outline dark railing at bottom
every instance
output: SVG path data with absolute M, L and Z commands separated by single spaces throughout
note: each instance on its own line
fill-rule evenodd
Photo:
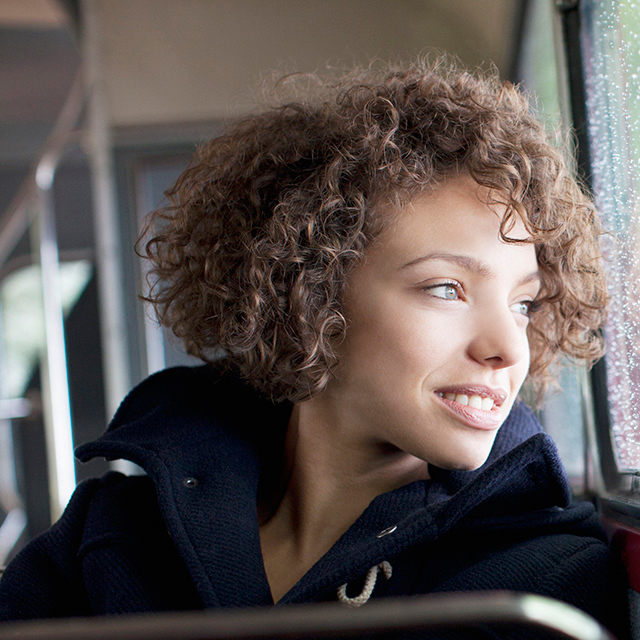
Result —
M 567 638 L 578 640 L 614 640 L 613 636 L 593 618 L 568 604 L 541 596 L 506 592 L 483 592 L 479 593 L 448 593 L 376 600 L 361 608 L 351 609 L 336 603 L 241 609 L 206 612 L 147 614 L 0 624 L 0 640 L 193 640 L 281 639 L 346 637 L 367 634 L 392 634 L 449 630 L 471 631 L 481 626 L 548 632 L 548 637 Z

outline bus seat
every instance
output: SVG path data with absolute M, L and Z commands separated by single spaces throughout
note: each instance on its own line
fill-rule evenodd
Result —
M 629 606 L 631 633 L 632 640 L 640 640 L 640 528 L 623 521 L 624 516 L 608 514 L 603 517 L 603 522 L 611 541 L 611 547 L 621 560 L 626 572 L 629 588 Z
M 179 613 L 146 614 L 8 623 L 0 625 L 0 640 L 104 640 L 112 638 L 127 640 L 231 640 L 299 639 L 323 637 L 328 640 L 363 635 L 381 637 L 416 637 L 415 632 L 455 632 L 454 637 L 477 637 L 478 627 L 491 628 L 490 634 L 499 629 L 505 629 L 519 636 L 522 631 L 540 638 L 566 638 L 576 640 L 616 640 L 603 626 L 587 614 L 566 603 L 538 595 L 506 592 L 466 592 L 462 593 L 444 593 L 378 600 L 375 607 L 348 608 L 338 603 L 325 603 L 265 608 Z

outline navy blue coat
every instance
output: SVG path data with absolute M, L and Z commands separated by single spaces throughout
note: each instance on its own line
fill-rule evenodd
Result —
M 0 584 L 0 620 L 273 604 L 261 556 L 256 500 L 263 465 L 277 458 L 291 406 L 274 406 L 229 375 L 221 376 L 208 367 L 170 369 L 150 377 L 126 397 L 104 437 L 77 450 L 81 461 L 97 456 L 132 460 L 149 475 L 129 478 L 115 472 L 80 484 L 60 521 L 29 545 L 10 563 Z M 553 441 L 542 432 L 532 412 L 522 403 L 516 405 L 499 433 L 487 464 L 473 472 L 446 471 L 430 467 L 431 480 L 411 483 L 374 499 L 354 524 L 278 604 L 336 600 L 339 588 L 346 583 L 348 597 L 359 595 L 368 570 L 386 560 L 393 569 L 391 577 L 379 574 L 371 598 L 450 591 L 500 589 L 534 592 L 570 602 L 595 616 L 611 628 L 625 628 L 625 590 L 593 507 L 590 503 L 570 504 L 570 489 Z

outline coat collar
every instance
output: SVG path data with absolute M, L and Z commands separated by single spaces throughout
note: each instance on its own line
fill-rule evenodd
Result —
M 106 433 L 100 439 L 77 448 L 77 455 L 83 462 L 100 455 L 109 459 L 126 458 L 141 466 L 155 482 L 164 520 L 207 607 L 272 603 L 260 549 L 256 501 L 262 461 L 279 451 L 291 407 L 287 404 L 276 405 L 262 398 L 238 380 L 207 367 L 168 369 L 147 379 L 125 399 Z M 371 566 L 415 544 L 427 543 L 469 519 L 517 516 L 520 511 L 567 505 L 571 492 L 553 443 L 542 431 L 531 410 L 519 402 L 501 429 L 488 460 L 480 469 L 470 472 L 447 471 L 430 466 L 431 480 L 415 482 L 374 499 L 355 524 L 280 602 L 305 601 L 336 584 L 341 584 L 366 572 Z M 394 527 L 392 534 L 380 535 Z

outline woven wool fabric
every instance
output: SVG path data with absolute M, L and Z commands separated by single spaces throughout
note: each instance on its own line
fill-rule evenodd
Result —
M 285 404 L 274 406 L 230 375 L 221 376 L 209 367 L 171 369 L 152 376 L 127 396 L 103 438 L 78 448 L 79 459 L 98 457 L 131 459 L 149 475 L 129 478 L 115 472 L 80 485 L 60 521 L 24 549 L 7 569 L 0 585 L 0 620 L 262 605 L 273 604 L 260 549 L 256 495 L 262 466 L 280 447 L 291 407 Z M 354 524 L 277 604 L 332 601 L 345 583 L 347 597 L 359 596 L 371 568 L 385 561 L 393 567 L 389 577 L 378 576 L 368 606 L 381 597 L 452 591 L 503 589 L 532 592 L 561 599 L 584 609 L 624 638 L 627 618 L 625 587 L 593 507 L 588 503 L 572 504 L 569 485 L 555 447 L 525 404 L 517 403 L 500 431 L 488 461 L 473 472 L 447 471 L 430 466 L 430 480 L 412 483 L 375 498 Z

